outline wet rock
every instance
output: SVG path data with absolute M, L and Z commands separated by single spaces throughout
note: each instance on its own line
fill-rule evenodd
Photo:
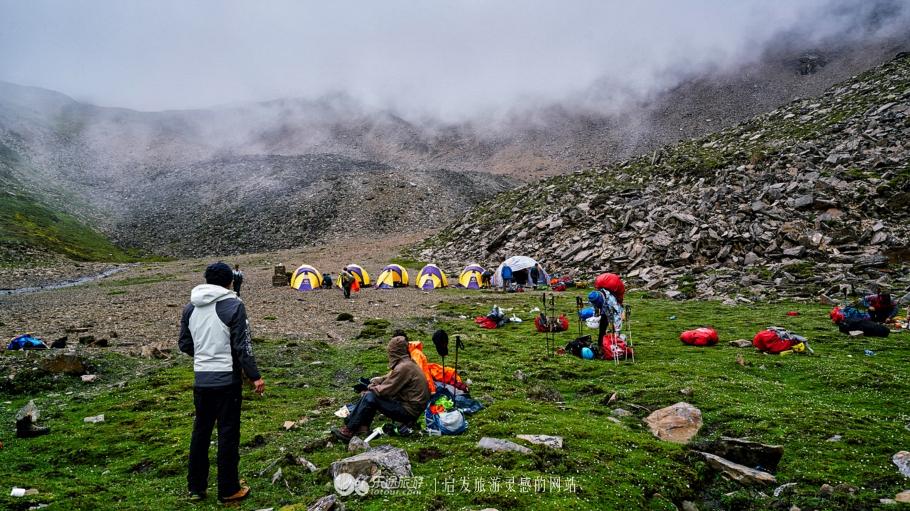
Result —
M 727 476 L 743 485 L 763 486 L 776 483 L 776 478 L 769 473 L 753 469 L 733 462 L 712 454 L 703 452 L 697 453 L 703 456 L 711 467 L 723 473 Z
M 680 402 L 668 407 L 657 410 L 650 414 L 645 420 L 651 431 L 658 439 L 686 445 L 697 433 L 702 425 L 702 415 L 699 409 L 685 402 Z
M 524 454 L 530 454 L 533 452 L 528 448 L 507 440 L 488 437 L 483 437 L 477 444 L 480 449 L 495 452 L 516 452 Z
M 329 470 L 331 476 L 334 477 L 341 473 L 346 473 L 356 478 L 362 477 L 368 480 L 378 475 L 389 476 L 409 477 L 412 475 L 410 461 L 405 450 L 388 445 L 383 445 L 362 453 L 332 463 Z

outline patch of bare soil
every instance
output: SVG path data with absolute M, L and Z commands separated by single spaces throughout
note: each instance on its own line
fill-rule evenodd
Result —
M 0 337 L 7 338 L 26 332 L 33 332 L 48 342 L 68 334 L 69 343 L 76 343 L 80 336 L 92 335 L 97 339 L 109 339 L 110 349 L 138 352 L 148 345 L 175 349 L 181 313 L 194 286 L 203 282 L 202 275 L 205 266 L 218 258 L 209 258 L 161 263 L 145 263 L 131 266 L 111 277 L 79 286 L 14 296 L 0 296 Z M 273 265 L 283 263 L 290 272 L 302 263 L 313 265 L 322 272 L 335 274 L 347 263 L 362 264 L 374 278 L 379 269 L 397 255 L 401 247 L 420 238 L 423 233 L 389 240 L 353 240 L 322 247 L 235 256 L 223 259 L 230 264 L 239 263 L 245 276 L 240 296 L 246 305 L 254 336 L 295 340 L 325 340 L 329 342 L 342 342 L 355 338 L 362 328 L 364 320 L 378 318 L 389 320 L 394 328 L 408 326 L 408 318 L 432 315 L 432 306 L 440 302 L 440 296 L 410 288 L 391 290 L 364 289 L 346 301 L 340 289 L 300 292 L 288 287 L 272 287 Z M 341 312 L 353 314 L 355 321 L 335 321 Z

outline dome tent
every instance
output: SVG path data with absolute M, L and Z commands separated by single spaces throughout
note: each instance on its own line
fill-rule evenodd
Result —
M 485 269 L 479 265 L 475 264 L 470 264 L 463 269 L 459 276 L 458 283 L 460 286 L 468 289 L 479 289 L 483 286 L 482 275 Z
M 448 286 L 447 278 L 444 272 L 439 267 L 434 264 L 426 264 L 420 271 L 417 277 L 416 283 L 416 287 L 426 291 L 434 289 Z
M 389 264 L 383 268 L 375 282 L 375 287 L 379 289 L 389 289 L 397 287 L 405 287 L 409 285 L 409 278 L 407 270 L 403 266 L 396 264 Z
M 312 266 L 304 264 L 297 268 L 292 275 L 290 286 L 291 287 L 300 291 L 308 291 L 321 288 L 322 287 L 323 281 L 322 274 Z
M 492 286 L 497 287 L 502 286 L 502 270 L 504 266 L 508 266 L 512 269 L 513 275 L 513 282 L 520 284 L 526 284 L 529 278 L 529 270 L 539 263 L 532 258 L 525 256 L 513 256 L 508 258 L 502 263 L 498 267 L 492 278 Z M 545 269 L 541 265 L 542 275 L 539 277 L 545 281 L 548 281 L 548 275 Z

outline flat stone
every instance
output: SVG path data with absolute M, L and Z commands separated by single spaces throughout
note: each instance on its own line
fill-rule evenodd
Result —
M 87 423 L 97 423 L 104 422 L 105 418 L 104 414 L 99 414 L 101 415 L 86 417 L 84 418 L 84 422 Z
M 783 455 L 784 449 L 782 445 L 769 445 L 738 438 L 722 437 L 702 449 L 733 462 L 749 467 L 772 471 L 776 469 Z
M 901 474 L 905 477 L 910 477 L 910 452 L 906 451 L 901 451 L 892 456 L 892 461 L 898 468 Z
M 518 452 L 524 454 L 530 454 L 533 452 L 528 448 L 507 440 L 500 439 L 489 437 L 484 437 L 477 443 L 478 447 L 484 450 L 496 452 Z
M 563 438 L 559 436 L 541 435 L 535 435 L 521 434 L 516 437 L 536 445 L 543 445 L 555 449 L 563 449 Z
M 730 346 L 740 348 L 748 348 L 752 347 L 752 342 L 748 340 L 744 339 L 737 339 L 739 340 L 730 341 L 729 344 Z
M 902 492 L 897 494 L 894 499 L 896 502 L 905 503 L 910 503 L 910 490 L 906 490 Z
M 612 409 L 611 415 L 615 417 L 628 417 L 634 415 L 630 412 L 622 408 L 617 408 L 613 410 Z
M 659 439 L 675 443 L 686 444 L 697 434 L 702 424 L 702 415 L 699 409 L 685 402 L 680 402 L 671 406 L 654 411 L 645 420 L 653 434 Z
M 83 375 L 81 376 L 81 380 L 86 383 L 91 383 L 95 382 L 98 378 L 98 376 L 93 374 L 91 375 Z
M 716 470 L 720 471 L 732 479 L 744 485 L 749 485 L 762 486 L 776 483 L 776 478 L 769 473 L 753 469 L 733 462 L 709 453 L 696 451 L 705 458 L 709 465 Z
M 333 495 L 328 495 L 321 498 L 306 508 L 307 511 L 343 511 L 345 507 L 343 503 L 339 501 L 337 495 L 331 494 Z
M 412 477 L 410 462 L 406 450 L 387 445 L 383 445 L 351 457 L 345 458 L 332 463 L 329 470 L 332 477 L 342 473 L 350 474 L 356 479 L 361 477 L 370 480 L 378 476 L 386 476 L 393 475 L 401 477 Z

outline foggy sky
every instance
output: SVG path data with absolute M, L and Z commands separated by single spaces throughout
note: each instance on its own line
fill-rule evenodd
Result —
M 467 0 L 330 2 L 202 0 L 142 1 L 114 0 L 0 0 L 0 80 L 57 90 L 89 103 L 146 110 L 195 108 L 285 97 L 313 98 L 341 91 L 372 107 L 391 108 L 403 113 L 453 119 L 519 107 L 582 100 L 607 104 L 625 97 L 643 96 L 672 84 L 687 73 L 725 68 L 755 57 L 783 33 L 796 34 L 810 42 L 828 37 L 870 37 L 876 35 L 856 27 L 856 21 L 883 4 L 901 11 L 876 33 L 908 29 L 908 2 L 901 0 L 719 0 L 613 1 Z

